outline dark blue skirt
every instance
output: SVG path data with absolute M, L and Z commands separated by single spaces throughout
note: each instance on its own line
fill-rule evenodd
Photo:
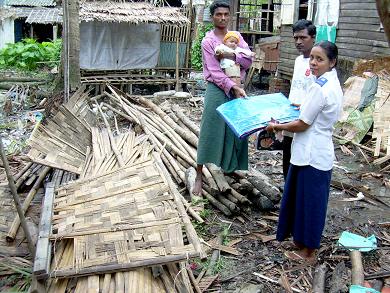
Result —
M 308 248 L 315 249 L 319 248 L 321 238 L 325 223 L 332 170 L 326 171 L 322 171 L 310 166 L 302 166 L 290 165 L 282 198 L 276 239 L 281 242 L 292 235 L 295 242 L 302 244 Z

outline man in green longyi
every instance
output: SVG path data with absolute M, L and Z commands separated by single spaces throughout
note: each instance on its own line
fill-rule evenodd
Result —
M 244 170 L 248 169 L 248 144 L 247 139 L 240 139 L 236 137 L 232 131 L 216 111 L 217 107 L 233 98 L 242 98 L 246 96 L 245 91 L 233 81 L 226 76 L 219 64 L 219 60 L 223 58 L 228 58 L 240 65 L 241 81 L 245 76 L 245 70 L 249 68 L 252 62 L 252 57 L 241 53 L 227 53 L 215 55 L 215 47 L 222 43 L 225 35 L 228 31 L 228 26 L 230 18 L 230 8 L 229 4 L 221 0 L 217 0 L 212 3 L 210 7 L 210 11 L 214 26 L 214 30 L 208 32 L 202 42 L 203 72 L 207 85 L 205 96 L 204 109 L 202 117 L 198 147 L 197 160 L 197 174 L 193 194 L 200 195 L 202 191 L 202 173 L 203 165 L 207 163 L 212 163 L 222 168 L 225 173 L 229 173 L 238 170 Z M 250 50 L 247 44 L 243 39 L 242 36 L 237 32 L 239 36 L 239 47 Z

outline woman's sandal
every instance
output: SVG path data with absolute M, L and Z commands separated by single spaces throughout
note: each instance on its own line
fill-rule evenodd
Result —
M 314 256 L 310 258 L 306 258 L 300 255 L 295 251 L 285 251 L 284 254 L 286 258 L 292 261 L 303 263 L 313 264 L 317 261 L 316 256 Z

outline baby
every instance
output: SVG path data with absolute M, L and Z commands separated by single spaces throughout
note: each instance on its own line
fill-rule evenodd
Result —
M 235 31 L 229 31 L 224 37 L 223 44 L 218 45 L 215 49 L 216 56 L 223 53 L 242 53 L 248 56 L 253 56 L 256 54 L 249 50 L 238 47 L 239 41 L 240 41 L 239 36 Z M 220 62 L 221 67 L 229 78 L 233 80 L 236 84 L 240 86 L 241 84 L 240 65 L 231 59 L 223 58 Z

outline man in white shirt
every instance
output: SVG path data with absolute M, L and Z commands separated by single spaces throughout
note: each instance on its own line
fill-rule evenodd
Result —
M 294 68 L 289 97 L 291 103 L 299 108 L 307 95 L 307 90 L 314 81 L 314 78 L 310 70 L 309 61 L 310 53 L 315 41 L 316 33 L 316 28 L 310 20 L 300 19 L 292 27 L 295 45 L 298 51 L 301 55 L 296 58 Z M 284 135 L 283 144 L 283 171 L 284 179 L 286 179 L 288 171 L 290 165 L 291 149 L 293 134 L 284 130 L 283 135 Z

